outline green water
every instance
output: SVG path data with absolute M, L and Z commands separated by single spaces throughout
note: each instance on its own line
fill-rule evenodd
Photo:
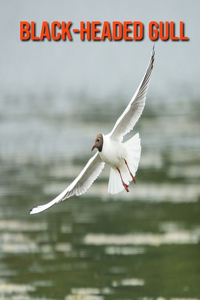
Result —
M 79 172 L 89 158 L 90 150 L 89 146 L 93 141 L 90 135 L 91 126 L 100 127 L 109 130 L 119 111 L 109 113 L 109 122 L 105 125 L 103 116 L 95 121 L 95 108 L 87 121 L 84 111 L 77 113 L 78 125 L 73 126 L 73 118 L 69 123 L 58 115 L 32 115 L 31 128 L 31 135 L 26 138 L 26 124 L 31 123 L 27 116 L 6 116 L 1 119 L 1 125 L 7 129 L 0 132 L 1 136 L 5 138 L 5 144 L 0 146 L 1 153 L 0 186 L 0 299 L 54 299 L 77 300 L 182 299 L 200 299 L 200 187 L 199 138 L 200 128 L 197 116 L 198 107 L 188 110 L 186 106 L 181 112 L 175 114 L 175 109 L 154 111 L 154 107 L 148 110 L 140 120 L 137 128 L 142 138 L 142 153 L 141 162 L 136 178 L 138 183 L 130 185 L 130 193 L 124 192 L 111 198 L 107 193 L 107 188 L 109 169 L 105 170 L 87 193 L 80 197 L 73 197 L 38 215 L 28 215 L 29 209 L 36 205 L 48 202 L 64 189 Z M 81 156 L 78 144 L 84 140 L 83 131 L 86 127 L 86 145 Z M 11 119 L 16 126 L 9 130 Z M 71 129 L 74 135 L 69 142 Z M 43 126 L 39 126 L 39 120 Z

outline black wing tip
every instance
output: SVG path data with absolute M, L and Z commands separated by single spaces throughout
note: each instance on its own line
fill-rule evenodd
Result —
M 150 68 L 152 71 L 153 67 L 153 66 L 155 58 L 155 44 L 154 44 L 152 49 L 150 63 Z
M 153 60 L 154 60 L 155 54 L 155 43 L 153 46 L 151 55 Z
M 152 50 L 152 56 L 156 55 L 155 54 L 155 45 L 154 43 Z
M 31 213 L 36 207 L 37 206 L 33 207 L 33 208 L 29 210 L 29 214 L 31 214 Z

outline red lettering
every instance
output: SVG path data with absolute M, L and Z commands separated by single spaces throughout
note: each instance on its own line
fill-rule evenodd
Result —
M 178 41 L 179 39 L 179 37 L 175 36 L 175 26 L 174 22 L 170 22 L 170 37 L 172 41 Z
M 29 32 L 30 28 L 30 24 L 29 23 L 25 21 L 21 21 L 20 24 L 20 39 L 23 40 L 29 40 L 30 38 L 30 30 Z
M 116 40 L 121 40 L 122 38 L 122 26 L 121 22 L 115 21 L 114 20 L 112 28 L 113 34 L 113 39 Z
M 101 38 L 101 40 L 105 40 L 107 38 L 110 40 L 112 40 L 111 32 L 110 27 L 109 21 L 108 23 L 107 21 L 105 22 L 104 22 Z
M 165 26 L 162 21 L 161 23 L 160 21 L 160 36 L 161 40 L 164 40 L 165 41 L 169 39 L 169 22 L 165 22 Z
M 40 40 L 39 39 L 39 37 L 35 36 L 35 34 L 36 28 L 35 30 L 36 27 L 35 22 L 32 21 L 31 24 L 31 40 L 36 41 Z
M 56 36 L 56 27 L 61 28 L 61 24 L 59 22 L 55 21 L 51 24 L 51 33 L 52 39 L 56 41 L 60 40 L 61 36 L 60 32 L 59 34 L 58 32 Z
M 141 22 L 137 21 L 135 21 L 134 24 L 134 39 L 137 40 L 142 40 L 143 38 L 143 24 Z M 138 36 L 138 30 L 139 28 L 139 33 L 140 33 Z
M 67 34 L 67 38 L 70 40 L 72 40 L 72 37 L 70 32 L 70 28 L 72 24 L 72 23 L 70 20 L 69 23 L 68 21 L 66 25 L 65 22 L 62 22 L 62 40 L 66 40 L 66 36 Z
M 157 28 L 159 27 L 158 23 L 154 21 L 153 21 L 149 23 L 149 38 L 152 40 L 157 40 L 159 36 L 158 33 L 158 29 L 154 29 L 154 27 Z
M 44 38 L 48 38 L 46 39 L 51 40 L 49 29 L 49 25 L 48 22 L 44 21 L 42 24 L 41 32 L 40 36 L 40 40 L 44 40 Z
M 89 20 L 88 22 L 87 20 L 86 25 L 87 23 L 86 28 L 84 23 L 82 20 L 80 23 L 80 38 L 83 42 L 85 39 L 85 32 L 87 35 L 87 40 L 90 40 L 91 38 L 91 28 Z
M 180 25 L 180 39 L 184 41 L 188 40 L 190 39 L 186 36 L 184 36 L 184 24 L 181 20 Z
M 133 40 L 133 38 L 129 36 L 129 33 L 133 31 L 129 28 L 128 28 L 131 24 L 132 26 L 132 22 L 128 21 L 126 22 L 124 22 L 124 40 Z
M 100 40 L 100 37 L 98 37 L 95 35 L 101 31 L 97 28 L 95 27 L 100 25 L 102 24 L 98 21 L 94 22 L 93 20 L 92 25 L 92 39 L 95 40 Z

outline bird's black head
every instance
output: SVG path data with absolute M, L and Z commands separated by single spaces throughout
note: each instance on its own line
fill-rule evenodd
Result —
M 92 152 L 96 147 L 99 151 L 100 152 L 101 152 L 103 147 L 103 136 L 100 132 L 95 138 L 95 143 L 91 150 Z

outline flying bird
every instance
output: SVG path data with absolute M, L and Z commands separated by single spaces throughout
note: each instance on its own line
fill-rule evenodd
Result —
M 108 193 L 116 194 L 125 189 L 128 193 L 129 191 L 128 187 L 131 181 L 136 182 L 135 175 L 136 171 L 137 171 L 141 153 L 141 148 L 139 134 L 136 134 L 126 142 L 122 143 L 123 137 L 132 130 L 141 115 L 145 105 L 146 96 L 153 69 L 155 51 L 153 46 L 150 60 L 144 76 L 139 86 L 127 107 L 116 122 L 113 129 L 109 134 L 105 135 L 102 133 L 97 134 L 92 150 L 97 149 L 97 151 L 94 156 L 90 159 L 84 168 L 75 180 L 59 195 L 54 199 L 48 203 L 34 208 L 30 210 L 30 214 L 34 214 L 39 213 L 64 200 L 74 195 L 78 196 L 85 193 L 103 170 L 105 163 L 111 167 L 110 172 L 108 188 Z

